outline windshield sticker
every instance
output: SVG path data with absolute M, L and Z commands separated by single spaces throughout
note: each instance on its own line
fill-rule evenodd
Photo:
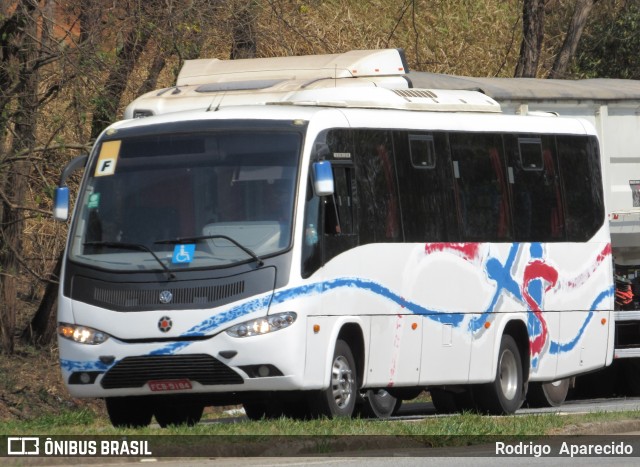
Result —
M 333 153 L 333 158 L 336 159 L 351 159 L 351 153 L 344 153 L 338 152 L 340 153 Z
M 179 244 L 175 245 L 172 258 L 172 263 L 177 264 L 184 264 L 192 262 L 194 257 L 196 244 Z
M 94 193 L 89 196 L 87 206 L 90 209 L 95 209 L 99 207 L 100 199 L 100 193 Z
M 115 171 L 121 144 L 121 140 L 116 140 L 114 141 L 108 141 L 103 143 L 101 149 L 98 159 L 94 175 L 95 177 L 113 175 Z

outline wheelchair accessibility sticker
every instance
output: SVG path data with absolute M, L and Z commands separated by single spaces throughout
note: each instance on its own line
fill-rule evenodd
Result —
M 196 244 L 179 244 L 175 245 L 172 258 L 172 263 L 177 264 L 184 264 L 192 262 L 194 257 Z

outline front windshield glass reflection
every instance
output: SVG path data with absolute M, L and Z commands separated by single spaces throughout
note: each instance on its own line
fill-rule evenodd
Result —
M 281 131 L 257 132 L 220 132 L 142 136 L 102 141 L 95 160 L 89 170 L 90 177 L 85 185 L 72 235 L 71 258 L 76 261 L 101 268 L 117 270 L 177 270 L 185 268 L 220 267 L 239 262 L 254 261 L 288 248 L 291 242 L 292 217 L 301 138 L 299 133 Z

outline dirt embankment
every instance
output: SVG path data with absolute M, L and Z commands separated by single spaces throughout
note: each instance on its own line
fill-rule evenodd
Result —
M 54 348 L 39 350 L 24 346 L 17 346 L 15 354 L 10 356 L 0 355 L 0 421 L 15 420 L 27 420 L 49 414 L 53 415 L 70 410 L 87 408 L 101 414 L 105 414 L 102 401 L 93 399 L 76 399 L 71 397 L 64 386 L 61 376 L 57 352 Z

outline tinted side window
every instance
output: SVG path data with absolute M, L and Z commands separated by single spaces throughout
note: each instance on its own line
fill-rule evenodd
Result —
M 347 166 L 340 166 L 334 163 L 333 167 L 334 187 L 335 191 L 333 195 L 324 198 L 325 204 L 325 233 L 330 234 L 350 234 L 354 233 L 353 211 L 352 168 Z
M 320 215 L 321 211 L 321 199 L 313 193 L 311 177 L 309 178 L 305 198 L 304 235 L 301 254 L 302 258 L 302 277 L 308 277 L 321 266 L 321 258 L 320 229 L 322 228 Z
M 397 192 L 393 145 L 390 133 L 386 131 L 370 130 L 356 130 L 354 141 L 356 155 L 357 185 L 358 196 L 361 201 L 359 212 L 359 231 L 361 244 L 380 242 L 400 241 L 402 237 L 400 210 Z
M 497 241 L 511 238 L 506 170 L 503 152 L 502 139 L 499 135 L 452 133 L 450 137 L 451 154 L 459 212 L 461 235 L 464 241 Z
M 457 241 L 457 222 L 452 184 L 451 162 L 449 156 L 446 133 L 421 133 L 413 132 L 398 132 L 394 134 L 394 143 L 404 235 L 407 242 L 434 242 Z
M 322 224 L 323 264 L 346 250 L 357 246 L 358 240 L 355 208 L 357 195 L 354 180 L 352 130 L 336 129 L 326 132 L 326 143 L 329 149 L 328 157 L 331 161 L 334 180 L 334 195 L 322 197 L 323 226 Z
M 593 138 L 574 136 L 559 136 L 557 139 L 560 170 L 562 177 L 566 207 L 566 225 L 568 240 L 573 241 L 585 241 L 592 237 L 604 222 L 604 206 L 601 179 L 601 168 L 597 140 Z
M 558 173 L 555 140 L 553 136 L 507 135 L 505 140 L 508 157 L 508 178 L 510 183 L 512 195 L 512 211 L 515 240 L 528 242 L 559 241 L 564 240 L 565 236 L 564 225 L 564 214 Z

